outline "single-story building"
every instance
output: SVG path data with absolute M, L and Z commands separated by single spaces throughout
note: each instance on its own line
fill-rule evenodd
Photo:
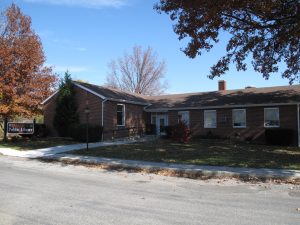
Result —
M 164 127 L 177 124 L 179 120 L 184 121 L 191 129 L 193 136 L 199 136 L 214 135 L 224 138 L 237 137 L 244 140 L 252 140 L 256 141 L 264 140 L 265 130 L 272 128 L 281 128 L 293 130 L 294 132 L 293 143 L 300 145 L 299 122 L 300 85 L 269 87 L 262 88 L 248 87 L 244 89 L 232 90 L 226 90 L 226 81 L 219 81 L 219 86 L 218 91 L 193 93 L 164 95 L 158 96 L 148 96 L 130 93 L 114 89 L 81 82 L 73 81 L 78 107 L 78 111 L 81 123 L 85 123 L 85 115 L 84 111 L 87 106 L 90 110 L 89 122 L 93 124 L 98 124 L 104 127 L 104 139 L 108 139 L 127 136 L 131 129 L 137 132 L 144 132 L 146 124 L 155 124 L 158 135 L 164 132 Z M 53 127 L 53 120 L 55 109 L 55 93 L 42 103 L 44 107 L 44 122 L 54 136 L 56 133 Z

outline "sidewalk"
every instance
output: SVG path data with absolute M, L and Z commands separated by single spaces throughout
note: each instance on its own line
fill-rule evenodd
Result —
M 300 180 L 300 170 L 273 169 L 263 168 L 258 169 L 254 168 L 225 167 L 221 166 L 206 166 L 182 164 L 174 164 L 153 162 L 129 160 L 118 159 L 114 159 L 99 157 L 81 156 L 69 154 L 61 154 L 63 153 L 76 150 L 85 149 L 87 144 L 75 144 L 73 145 L 59 146 L 27 151 L 20 151 L 7 148 L 0 148 L 0 154 L 11 156 L 27 158 L 37 158 L 52 159 L 60 161 L 74 161 L 83 163 L 100 164 L 128 168 L 151 170 L 165 170 L 192 175 L 194 174 L 203 175 L 207 177 L 230 177 L 237 176 L 239 177 L 244 176 L 264 178 L 277 178 L 291 180 Z M 138 140 L 132 140 L 108 142 L 89 143 L 89 147 L 92 148 L 104 146 L 118 145 L 143 141 L 143 138 Z
M 0 148 L 0 154 L 11 156 L 27 158 L 40 158 L 54 156 L 54 155 L 70 151 L 83 149 L 87 148 L 85 143 L 80 143 L 82 144 L 78 144 L 59 146 L 51 147 L 33 150 L 22 151 L 16 150 L 9 148 Z M 116 145 L 132 143 L 139 141 L 143 141 L 143 139 L 139 139 L 141 140 L 133 140 L 121 141 L 107 142 L 103 142 L 89 143 L 89 148 L 93 148 L 97 147 L 106 146 Z
M 92 164 L 101 164 L 115 166 L 120 167 L 141 169 L 150 170 L 167 170 L 189 174 L 200 174 L 209 177 L 217 178 L 218 177 L 230 177 L 239 176 L 237 177 L 245 176 L 263 178 L 278 178 L 288 180 L 300 180 L 300 170 L 271 169 L 263 168 L 259 169 L 255 168 L 226 167 L 220 166 L 207 166 L 180 164 L 175 164 L 152 162 L 131 160 L 115 159 L 99 157 L 83 156 L 74 155 L 70 154 L 60 154 L 45 158 L 52 159 L 64 162 L 65 161 L 73 161 Z

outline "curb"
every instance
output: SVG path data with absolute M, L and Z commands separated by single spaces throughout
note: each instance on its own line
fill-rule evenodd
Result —
M 86 156 L 82 156 L 67 154 L 63 154 L 59 155 L 49 156 L 38 158 L 43 161 L 52 161 L 75 165 L 81 165 L 95 167 L 99 167 L 103 169 L 110 170 L 137 172 L 153 173 L 166 176 L 172 176 L 189 178 L 194 179 L 230 178 L 236 178 L 245 181 L 276 181 L 296 184 L 300 184 L 300 171 L 293 170 L 267 169 L 244 168 L 224 167 L 200 166 L 192 165 L 174 164 L 138 161 L 132 160 L 126 160 Z M 243 170 L 239 172 L 235 171 L 240 169 Z M 270 173 L 265 173 L 266 169 Z

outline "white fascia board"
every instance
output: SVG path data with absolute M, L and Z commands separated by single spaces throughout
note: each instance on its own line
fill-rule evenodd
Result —
M 42 104 L 43 105 L 53 97 L 58 93 L 58 90 L 55 91 L 55 92 L 43 101 L 39 104 Z
M 126 100 L 122 99 L 108 98 L 93 91 L 88 88 L 85 87 L 79 84 L 75 83 L 73 84 L 77 86 L 77 87 L 82 88 L 82 89 L 87 91 L 99 97 L 104 100 L 107 100 L 117 102 L 127 103 L 131 104 L 142 105 L 148 105 L 148 103 L 143 103 L 135 101 Z
M 292 103 L 275 103 L 261 104 L 257 104 L 239 105 L 230 105 L 216 106 L 198 107 L 181 107 L 175 108 L 177 107 L 171 108 L 173 107 L 167 108 L 148 109 L 146 107 L 145 111 L 148 112 L 161 112 L 179 110 L 188 110 L 207 109 L 214 109 L 233 108 L 242 108 L 257 107 L 261 107 L 280 106 L 284 106 L 295 105 L 300 104 L 300 103 L 296 102 Z
M 116 102 L 125 103 L 139 105 L 147 106 L 149 105 L 148 103 L 144 103 L 135 101 L 125 100 L 121 99 L 107 98 L 107 100 Z

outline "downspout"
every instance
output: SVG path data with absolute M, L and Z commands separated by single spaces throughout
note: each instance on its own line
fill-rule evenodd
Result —
M 104 133 L 103 135 L 104 131 L 104 103 L 109 99 L 104 99 L 102 102 L 102 109 L 101 118 L 102 116 L 101 120 L 102 130 L 103 128 L 102 133 L 102 140 L 103 142 Z
M 299 110 L 300 112 L 299 107 L 299 102 L 297 105 L 297 123 L 298 127 L 297 125 L 298 131 L 298 147 L 300 147 L 300 132 L 299 134 L 300 130 L 300 125 L 299 121 L 300 123 L 299 118 Z

